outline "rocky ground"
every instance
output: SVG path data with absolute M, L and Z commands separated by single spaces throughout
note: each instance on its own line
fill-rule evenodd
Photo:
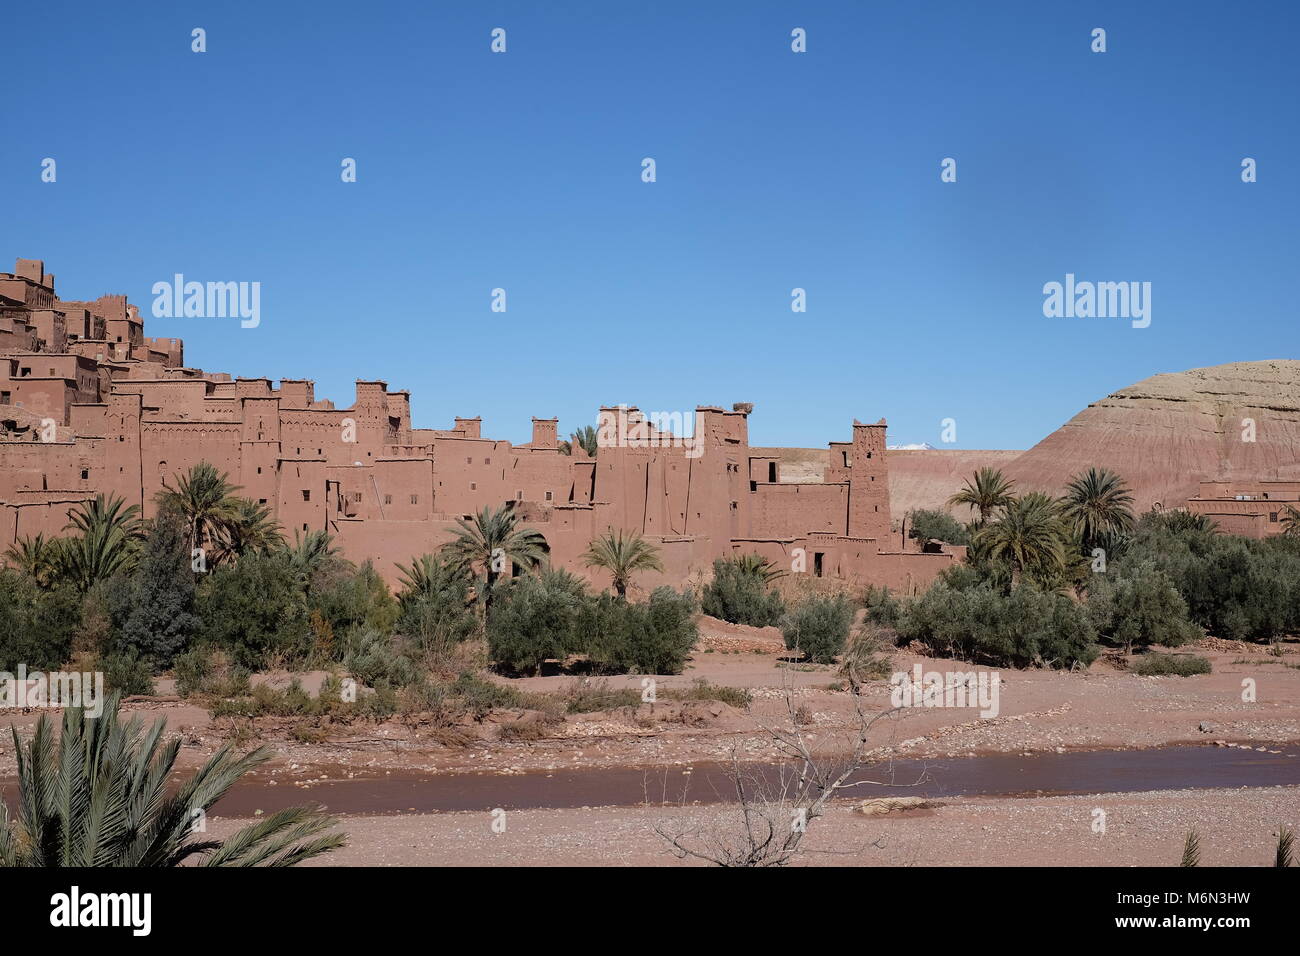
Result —
M 847 801 L 809 825 L 804 848 L 795 856 L 794 865 L 933 866 L 1027 865 L 1034 866 L 1176 866 L 1187 830 L 1195 827 L 1201 836 L 1202 866 L 1271 866 L 1280 823 L 1300 821 L 1300 789 L 1264 788 L 1241 791 L 1195 790 L 1023 799 L 955 799 L 933 808 L 869 817 L 856 812 Z M 675 808 L 641 807 L 508 811 L 502 833 L 490 813 L 405 814 L 345 817 L 341 824 L 349 838 L 349 846 L 312 864 L 413 866 L 472 865 L 515 866 L 542 865 L 642 866 L 701 863 L 678 860 L 659 831 L 732 839 L 741 832 L 735 809 L 722 806 Z M 220 837 L 251 820 L 213 819 L 210 832 Z M 1097 810 L 1105 811 L 1106 832 L 1094 831 Z

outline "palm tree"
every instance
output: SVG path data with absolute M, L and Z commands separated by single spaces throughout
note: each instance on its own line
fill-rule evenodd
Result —
M 658 556 L 658 548 L 634 531 L 625 533 L 621 528 L 608 530 L 591 543 L 583 558 L 585 566 L 601 568 L 611 574 L 617 595 L 625 599 L 627 588 L 636 572 L 653 570 L 662 572 L 664 568 Z
M 786 572 L 778 567 L 770 560 L 756 553 L 750 553 L 734 555 L 725 560 L 741 574 L 759 578 L 765 586 L 784 576 Z
M 267 507 L 248 498 L 238 497 L 233 499 L 232 515 L 215 529 L 214 538 L 217 548 L 215 564 L 232 559 L 249 552 L 268 553 L 283 545 L 284 540 L 280 525 Z
M 427 553 L 411 560 L 411 565 L 396 564 L 400 576 L 401 590 L 398 595 L 399 600 L 404 604 L 421 597 L 436 593 L 441 573 L 446 566 L 433 555 Z
M 195 825 L 244 773 L 271 758 L 263 747 L 239 757 L 227 743 L 172 794 L 167 787 L 181 743 L 179 735 L 163 743 L 166 720 L 160 719 L 145 733 L 138 714 L 123 725 L 118 716 L 119 697 L 113 696 L 100 717 L 88 718 L 81 707 L 65 710 L 57 743 L 49 717 L 43 714 L 25 747 L 12 727 L 19 788 L 18 817 L 11 822 L 5 803 L 0 802 L 0 865 L 8 867 L 174 867 L 192 859 L 204 866 L 291 866 L 345 845 L 344 834 L 329 831 L 337 821 L 305 806 L 281 810 L 223 840 L 206 839 Z
M 1118 535 L 1129 531 L 1134 526 L 1134 515 L 1132 510 L 1133 496 L 1121 477 L 1107 470 L 1094 467 L 1072 478 L 1067 485 L 1063 503 L 1062 515 L 1074 528 L 1087 552 Z
M 27 536 L 18 539 L 5 553 L 6 563 L 20 569 L 33 578 L 39 588 L 46 589 L 52 586 L 64 564 L 63 554 L 64 540 L 57 538 L 47 539 L 42 532 L 33 537 Z
M 139 506 L 126 504 L 124 499 L 113 495 L 107 497 L 102 494 L 70 511 L 66 530 L 77 530 L 79 535 L 65 539 L 58 551 L 59 563 L 58 575 L 66 577 L 80 590 L 87 591 L 97 583 L 130 568 L 135 558 L 139 542 L 143 535 L 143 526 L 138 516 Z
M 547 590 L 553 593 L 564 593 L 580 598 L 587 595 L 587 583 L 584 579 L 561 567 L 554 567 L 548 562 L 541 567 L 538 576 L 540 581 Z
M 175 490 L 165 485 L 155 498 L 159 508 L 175 511 L 185 520 L 190 549 L 201 548 L 213 540 L 223 526 L 235 519 L 238 511 L 234 493 L 240 489 L 230 484 L 227 475 L 218 471 L 212 464 L 202 461 L 191 468 L 188 474 L 177 474 Z
M 464 569 L 439 556 L 426 553 L 412 560 L 410 565 L 396 565 L 400 575 L 401 589 L 397 596 L 400 604 L 403 608 L 423 598 L 457 596 L 464 600 L 471 579 Z
M 1282 532 L 1285 537 L 1300 537 L 1300 511 L 1294 505 L 1286 504 L 1281 517 Z
M 1038 581 L 1049 580 L 1063 573 L 1066 567 L 1065 528 L 1060 515 L 1058 501 L 1040 492 L 1030 492 L 1005 504 L 1002 516 L 996 521 L 984 527 L 976 534 L 975 543 L 982 554 L 993 561 L 1005 561 L 1011 568 L 1012 587 L 1026 574 Z
M 305 533 L 296 531 L 293 545 L 285 547 L 289 562 L 301 587 L 307 588 L 315 574 L 332 563 L 341 560 L 341 550 L 333 546 L 332 538 L 325 530 L 315 530 Z
M 1218 531 L 1218 525 L 1205 515 L 1193 513 L 1184 509 L 1172 509 L 1163 511 L 1150 510 L 1143 515 L 1140 524 L 1158 527 L 1166 531 L 1179 534 L 1188 532 L 1199 533 L 1214 533 Z
M 456 537 L 442 546 L 441 554 L 453 567 L 472 575 L 480 565 L 485 571 L 484 607 L 485 616 L 490 616 L 493 588 L 500 574 L 505 571 L 507 561 L 526 569 L 535 568 L 549 551 L 544 537 L 537 529 L 517 527 L 517 516 L 512 502 L 496 510 L 486 506 L 469 521 L 460 518 L 452 529 Z
M 598 450 L 598 436 L 597 429 L 591 425 L 584 425 L 570 435 L 570 447 L 577 446 L 581 447 L 589 457 L 595 458 Z
M 948 499 L 947 506 L 966 505 L 978 512 L 977 527 L 983 527 L 989 520 L 996 509 L 1005 507 L 1013 501 L 1012 489 L 1014 481 L 1007 479 L 1000 469 L 989 467 L 982 467 L 977 470 L 972 478 L 966 480 L 961 490 Z

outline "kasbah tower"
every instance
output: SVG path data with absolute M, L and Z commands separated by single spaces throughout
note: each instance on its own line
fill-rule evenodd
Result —
M 84 301 L 60 300 L 42 261 L 19 259 L 13 273 L 0 273 L 0 554 L 22 537 L 65 534 L 69 510 L 101 493 L 120 496 L 152 517 L 156 493 L 203 460 L 215 465 L 245 496 L 270 507 L 287 535 L 323 529 L 353 562 L 369 560 L 391 585 L 402 565 L 450 540 L 455 519 L 507 504 L 547 538 L 551 560 L 604 588 L 610 582 L 580 561 L 592 540 L 611 527 L 639 532 L 658 546 L 665 571 L 638 576 L 639 590 L 706 577 L 716 557 L 757 552 L 781 569 L 915 593 L 957 559 L 961 548 L 911 551 L 891 528 L 886 423 L 853 423 L 851 442 L 832 442 L 823 481 L 781 481 L 780 456 L 749 448 L 748 405 L 697 408 L 692 441 L 661 430 L 634 406 L 606 406 L 597 421 L 618 423 L 620 440 L 591 458 L 579 447 L 562 452 L 556 418 L 532 418 L 532 440 L 524 446 L 482 436 L 478 417 L 457 417 L 447 429 L 413 428 L 408 391 L 390 390 L 384 381 L 358 381 L 351 409 L 316 399 L 310 380 L 239 378 L 186 366 L 181 340 L 146 338 L 140 310 L 120 294 Z

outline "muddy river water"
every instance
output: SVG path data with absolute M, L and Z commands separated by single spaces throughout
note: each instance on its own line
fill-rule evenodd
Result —
M 700 763 L 690 767 L 610 768 L 514 773 L 396 773 L 296 786 L 282 776 L 276 786 L 260 775 L 236 786 L 213 810 L 218 815 L 244 816 L 302 803 L 320 803 L 335 813 L 362 814 L 564 808 L 671 803 L 713 803 L 735 799 L 730 766 Z M 864 769 L 856 779 L 864 783 L 849 792 L 855 798 L 886 796 L 930 797 L 1110 793 L 1180 789 L 1200 789 L 1300 785 L 1300 745 L 1269 745 L 1265 751 L 1246 748 L 1184 745 L 1142 750 L 1076 751 L 1027 755 L 998 754 L 955 758 L 896 760 Z M 773 785 L 778 781 L 782 768 L 772 764 L 746 765 L 745 774 Z M 13 786 L 6 786 L 6 797 L 12 799 Z

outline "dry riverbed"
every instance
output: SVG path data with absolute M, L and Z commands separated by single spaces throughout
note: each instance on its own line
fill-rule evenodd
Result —
M 234 735 L 241 745 L 264 744 L 275 756 L 249 783 L 293 793 L 297 803 L 322 800 L 331 781 L 372 781 L 381 788 L 390 777 L 555 775 L 622 767 L 664 774 L 729 760 L 772 761 L 778 753 L 765 727 L 788 725 L 795 710 L 802 732 L 820 754 L 841 752 L 857 727 L 853 700 L 835 669 L 789 663 L 774 629 L 741 628 L 705 619 L 702 640 L 683 676 L 658 678 L 659 702 L 566 717 L 532 739 L 500 739 L 501 729 L 529 715 L 498 711 L 451 734 L 413 719 L 324 723 L 304 734 L 292 718 L 214 719 L 200 706 L 173 698 L 131 700 L 123 708 L 148 720 L 161 715 L 183 739 L 180 767 L 193 768 Z M 906 761 L 1191 745 L 1272 751 L 1300 741 L 1300 645 L 1291 642 L 1276 656 L 1262 647 L 1210 640 L 1187 650 L 1211 659 L 1213 674 L 1191 677 L 1141 677 L 1104 658 L 1085 672 L 1001 670 L 997 717 L 981 718 L 974 708 L 915 708 L 881 721 L 872 732 L 873 757 Z M 1300 787 L 1261 786 L 1091 796 L 951 797 L 939 807 L 876 818 L 855 814 L 844 800 L 811 828 L 803 863 L 868 865 L 1005 863 L 1174 864 L 1187 828 L 1200 829 L 1206 864 L 1265 864 L 1279 824 L 1300 824 Z M 328 864 L 559 863 L 649 864 L 674 862 L 656 828 L 722 827 L 730 808 L 707 804 L 662 805 L 508 810 L 506 832 L 494 833 L 487 810 L 420 814 L 401 807 L 345 815 L 351 847 L 325 859 Z M 661 692 L 688 688 L 698 679 L 752 693 L 748 708 L 715 701 L 670 701 Z M 897 649 L 888 662 L 893 671 L 971 671 L 970 666 Z M 550 676 L 499 682 L 530 692 L 563 692 L 576 678 Z M 865 701 L 870 712 L 888 710 L 890 687 L 881 679 L 868 685 Z M 0 777 L 12 780 L 15 759 L 7 733 L 0 740 Z M 38 714 L 14 712 L 0 720 L 29 732 Z M 642 677 L 608 677 L 608 687 L 641 688 Z M 1093 832 L 1093 809 L 1107 812 L 1107 832 Z M 239 821 L 219 813 L 212 825 L 219 830 Z M 1253 682 L 1254 700 L 1243 700 L 1244 682 Z

